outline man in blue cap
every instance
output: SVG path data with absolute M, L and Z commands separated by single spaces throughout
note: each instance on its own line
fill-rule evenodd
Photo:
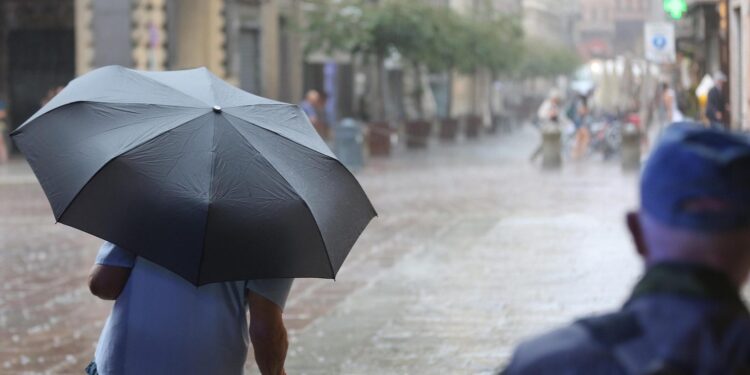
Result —
M 647 162 L 641 177 L 641 211 L 627 214 L 627 222 L 638 252 L 644 258 L 646 271 L 622 310 L 607 315 L 582 319 L 570 325 L 519 345 L 504 374 L 750 374 L 750 315 L 740 296 L 740 289 L 750 274 L 750 141 L 742 136 L 705 128 L 695 124 L 682 123 L 671 126 Z

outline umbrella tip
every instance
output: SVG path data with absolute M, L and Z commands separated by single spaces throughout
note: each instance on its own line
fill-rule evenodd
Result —
M 213 112 L 217 113 L 221 113 L 222 112 L 222 108 L 220 106 L 216 105 L 212 107 L 213 111 Z

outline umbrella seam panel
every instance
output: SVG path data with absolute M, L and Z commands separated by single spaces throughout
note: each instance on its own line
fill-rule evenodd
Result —
M 335 280 L 336 275 L 328 249 L 328 246 L 323 236 L 318 222 L 312 210 L 304 198 L 300 196 L 295 192 L 295 193 L 300 199 L 316 224 L 316 230 L 325 249 L 325 254 L 331 273 L 331 277 Z M 246 137 L 238 130 L 230 119 L 225 119 L 230 126 L 240 137 L 247 145 L 257 151 L 259 155 L 275 169 L 279 175 L 290 187 L 294 188 L 292 184 L 278 171 L 278 167 L 275 165 L 258 151 Z M 259 126 L 258 127 L 264 130 L 279 135 L 276 133 Z M 232 116 L 242 121 L 246 121 L 234 116 Z M 289 139 L 288 138 L 281 136 L 285 139 Z M 323 156 L 327 157 L 326 155 L 320 154 Z M 293 143 L 297 144 L 299 143 L 295 142 Z
M 55 217 L 56 222 L 60 222 L 65 214 L 69 208 L 75 201 L 88 184 L 109 164 L 123 155 L 132 150 L 132 149 L 121 152 L 114 156 L 107 161 L 82 185 L 80 189 L 65 207 L 60 214 L 59 217 Z M 211 113 L 202 114 L 194 118 L 184 122 L 176 126 L 156 135 L 153 137 L 141 143 L 141 145 L 154 140 L 188 123 L 196 120 L 199 118 Z

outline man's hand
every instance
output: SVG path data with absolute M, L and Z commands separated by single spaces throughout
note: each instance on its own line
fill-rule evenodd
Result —
M 102 265 L 97 264 L 92 267 L 89 277 L 89 288 L 92 294 L 104 300 L 116 300 L 124 288 L 130 275 L 131 269 L 122 267 Z
M 262 374 L 267 375 L 285 375 L 284 364 L 288 348 L 287 333 L 286 329 L 283 323 L 281 308 L 271 301 L 264 297 L 249 290 L 247 291 L 250 308 L 250 322 L 249 333 L 253 346 L 256 362 Z

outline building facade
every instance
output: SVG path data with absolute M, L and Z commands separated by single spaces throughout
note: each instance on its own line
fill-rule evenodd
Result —
M 644 24 L 650 17 L 651 9 L 654 2 L 650 0 L 580 0 L 580 21 L 579 25 L 580 37 L 579 51 L 586 58 L 599 58 L 610 59 L 619 55 L 640 56 L 643 52 L 643 36 Z
M 722 0 L 688 0 L 688 13 L 677 22 L 676 33 L 677 51 L 687 56 L 696 64 L 700 76 L 713 73 L 720 70 L 726 73 L 728 69 L 729 58 L 728 53 L 728 31 L 726 19 L 726 2 Z
M 726 4 L 729 33 L 729 75 L 730 79 L 729 92 L 730 113 L 732 128 L 745 130 L 750 129 L 750 15 L 750 0 L 727 0 Z
M 17 125 L 36 111 L 47 94 L 51 89 L 65 84 L 76 75 L 76 58 L 75 54 L 76 36 L 75 30 L 76 22 L 74 0 L 41 0 L 37 1 L 15 0 L 1 0 L 0 5 L 0 99 L 8 103 L 9 120 L 12 126 Z
M 220 77 L 252 93 L 288 102 L 297 102 L 302 95 L 303 56 L 300 36 L 292 30 L 300 17 L 301 0 L 0 0 L 0 99 L 8 102 L 11 126 L 15 127 L 36 111 L 51 90 L 64 85 L 76 76 L 102 66 L 115 64 L 145 70 L 173 70 L 204 66 Z
M 523 28 L 526 36 L 533 40 L 533 39 L 546 41 L 560 45 L 575 46 L 578 40 L 578 34 L 577 29 L 580 10 L 579 0 L 564 1 L 550 0 L 523 0 L 521 3 L 523 18 Z

